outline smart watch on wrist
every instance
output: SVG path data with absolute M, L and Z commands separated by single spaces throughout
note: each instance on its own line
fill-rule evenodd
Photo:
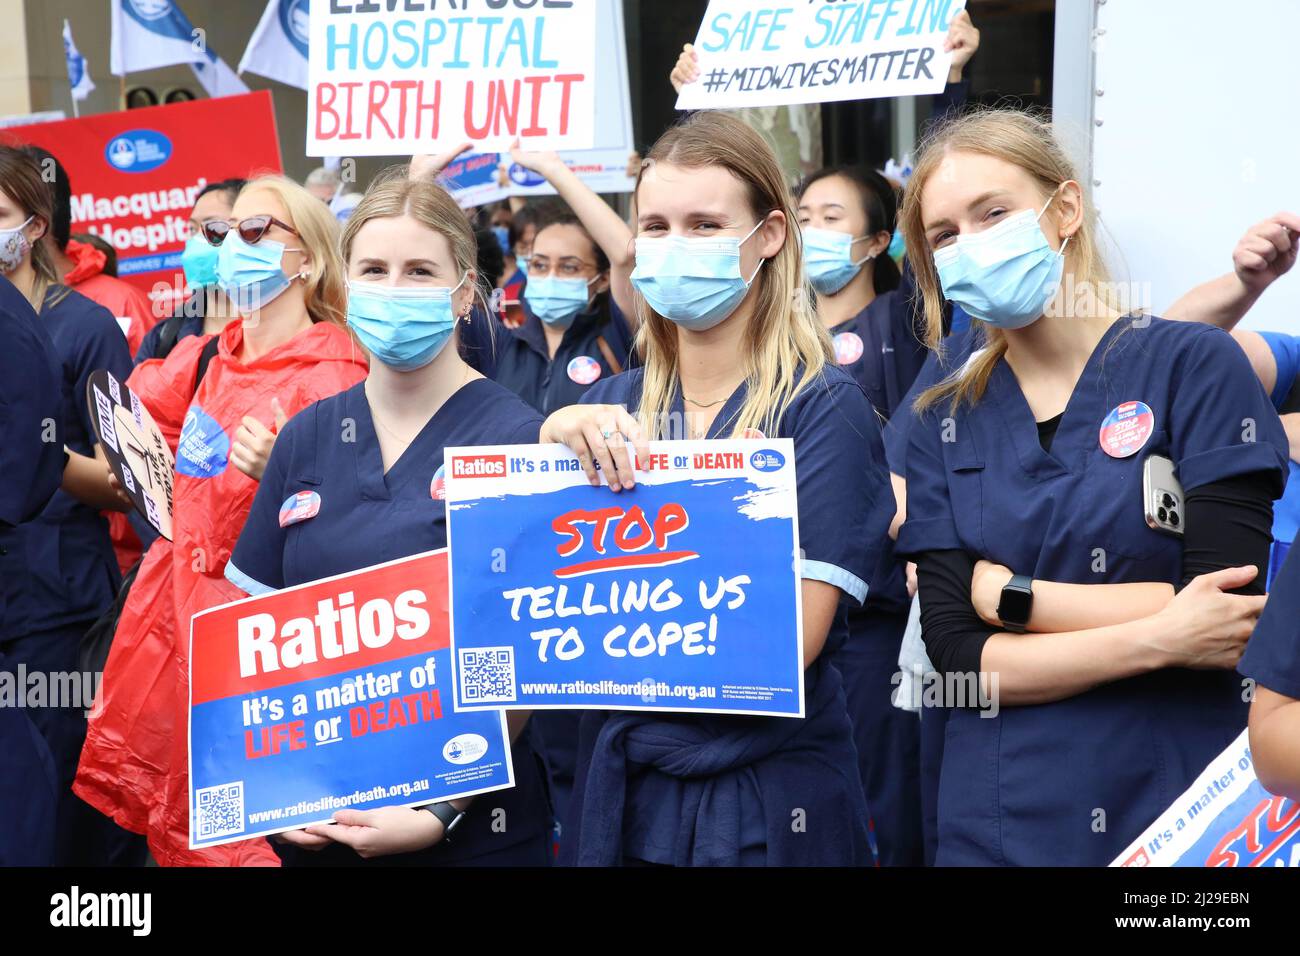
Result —
M 1033 596 L 1032 589 L 1032 578 L 1028 575 L 1014 574 L 1002 590 L 999 604 L 997 610 L 997 615 L 1006 630 L 1013 633 L 1024 633 L 1030 620 Z
M 457 810 L 450 802 L 436 802 L 419 808 L 427 811 L 440 820 L 444 827 L 444 834 L 441 842 L 451 842 L 453 834 L 463 821 L 467 815 L 466 811 Z

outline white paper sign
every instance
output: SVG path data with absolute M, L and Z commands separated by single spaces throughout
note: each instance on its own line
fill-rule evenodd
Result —
M 588 149 L 594 145 L 596 0 L 462 0 L 457 4 L 382 3 L 371 0 L 312 0 L 310 23 L 307 155 L 399 155 L 430 152 L 469 140 L 484 150 L 504 150 L 518 137 L 528 149 Z
M 700 78 L 682 89 L 677 109 L 757 107 L 939 93 L 945 85 L 952 55 L 942 49 L 951 20 L 966 6 L 963 0 L 711 0 L 695 43 L 700 69 Z

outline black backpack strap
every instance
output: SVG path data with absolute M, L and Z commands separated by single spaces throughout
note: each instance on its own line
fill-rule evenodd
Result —
M 211 361 L 218 354 L 220 335 L 213 335 L 205 345 L 200 354 L 196 372 L 194 391 L 196 396 L 200 384 L 204 377 Z
M 155 355 L 156 358 L 163 359 L 167 357 L 174 348 L 178 340 L 180 328 L 184 318 L 183 313 L 177 313 L 166 319 L 163 323 Z
M 1280 414 L 1287 414 L 1300 412 L 1300 376 L 1297 376 L 1280 407 L 1278 410 Z

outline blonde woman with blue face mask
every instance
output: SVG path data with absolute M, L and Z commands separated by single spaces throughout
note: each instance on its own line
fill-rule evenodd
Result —
M 445 507 L 440 493 L 444 447 L 535 442 L 541 417 L 523 402 L 467 365 L 458 353 L 458 333 L 480 293 L 475 268 L 478 250 L 465 216 L 440 186 L 411 180 L 399 168 L 373 183 L 348 221 L 341 241 L 348 274 L 347 324 L 372 357 L 369 374 L 362 383 L 307 408 L 287 424 L 278 439 L 225 576 L 249 594 L 264 593 L 446 546 Z M 525 737 L 514 744 L 515 787 L 469 800 L 432 804 L 425 809 L 396 807 L 335 813 L 335 823 L 282 834 L 275 845 L 286 866 L 349 866 L 371 858 L 411 865 L 546 865 L 549 829 L 545 798 L 534 757 Z M 307 493 L 314 504 L 303 519 L 281 525 L 281 506 Z M 518 739 L 529 714 L 510 713 L 511 736 Z M 340 422 L 355 424 L 356 442 L 339 442 Z M 501 818 L 510 821 L 505 831 L 492 825 Z
M 575 786 L 561 846 L 561 861 L 583 865 L 868 865 L 866 809 L 838 674 L 826 661 L 847 636 L 840 598 L 862 602 L 892 510 L 876 417 L 858 384 L 830 362 L 830 342 L 809 306 L 798 233 L 782 171 L 770 146 L 752 128 L 725 114 L 699 112 L 665 134 L 651 149 L 638 181 L 635 260 L 629 277 L 642 321 L 638 343 L 645 365 L 592 388 L 583 404 L 553 413 L 542 427 L 541 440 L 563 442 L 575 452 L 594 486 L 605 482 L 614 493 L 636 495 L 632 449 L 644 455 L 647 439 L 792 438 L 797 462 L 807 717 L 801 720 L 587 711 L 582 717 Z M 791 834 L 790 819 L 799 807 L 821 822 L 816 833 Z

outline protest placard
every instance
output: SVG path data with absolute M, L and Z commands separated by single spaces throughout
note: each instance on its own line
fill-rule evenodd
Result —
M 166 440 L 145 405 L 124 383 L 120 382 L 107 370 L 92 372 L 87 382 L 87 399 L 96 436 L 114 474 L 135 507 L 164 538 L 172 540 L 174 458 Z
M 677 109 L 757 107 L 937 93 L 945 86 L 952 55 L 942 49 L 951 20 L 965 7 L 965 0 L 755 0 L 711 0 L 694 45 L 699 59 L 700 78 L 682 89 L 677 102 Z
M 594 0 L 469 0 L 453 5 L 383 5 L 362 0 L 317 0 L 311 6 L 308 81 L 307 155 L 401 155 L 436 151 L 433 147 L 471 141 L 486 151 L 506 149 L 517 137 L 530 149 L 587 149 L 594 145 L 596 14 Z
M 1213 761 L 1180 797 L 1112 862 L 1111 867 L 1227 867 L 1300 867 L 1300 803 L 1265 791 L 1256 777 L 1246 730 Z
M 198 192 L 209 182 L 281 171 L 280 149 L 269 90 L 249 94 L 106 113 L 3 130 L 0 141 L 38 144 L 56 156 L 67 172 L 71 189 L 71 231 L 98 234 L 118 251 L 118 276 L 148 293 L 158 315 L 170 314 L 186 293 L 180 258 L 189 234 L 188 220 Z
M 575 456 L 561 445 L 448 448 L 442 473 L 452 565 L 452 616 L 457 708 L 587 708 L 803 716 L 803 678 L 797 511 L 792 441 L 784 440 L 653 442 L 634 491 L 619 494 L 589 484 Z
M 504 716 L 501 712 L 455 713 L 444 689 L 452 674 L 448 642 L 446 550 L 406 558 L 210 609 L 192 617 L 190 640 L 190 847 L 215 845 L 329 821 L 336 810 L 419 805 L 513 786 L 513 770 Z

